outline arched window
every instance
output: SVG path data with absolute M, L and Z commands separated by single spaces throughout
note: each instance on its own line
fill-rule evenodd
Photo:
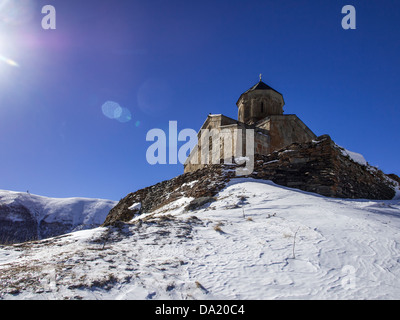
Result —
M 244 110 L 244 118 L 247 119 L 250 115 L 250 111 L 248 107 L 245 107 Z
M 261 113 L 264 113 L 264 104 L 265 103 L 261 102 Z

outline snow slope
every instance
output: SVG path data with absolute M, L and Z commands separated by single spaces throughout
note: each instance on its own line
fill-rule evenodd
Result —
M 400 200 L 384 201 L 334 199 L 279 186 L 270 182 L 248 179 L 235 179 L 216 196 L 217 200 L 197 210 L 188 212 L 184 208 L 192 199 L 182 198 L 152 214 L 144 214 L 125 225 L 81 231 L 50 239 L 18 245 L 0 247 L 0 297 L 4 299 L 400 299 Z
M 0 219 L 3 225 L 0 225 L 0 238 L 7 222 L 7 229 L 14 226 L 20 230 L 15 230 L 15 234 L 22 233 L 24 228 L 35 229 L 36 234 L 36 238 L 42 239 L 47 237 L 78 230 L 96 227 L 103 223 L 108 213 L 118 202 L 100 199 L 74 198 L 51 198 L 35 195 L 29 193 L 0 190 Z M 13 230 L 7 230 L 11 234 Z

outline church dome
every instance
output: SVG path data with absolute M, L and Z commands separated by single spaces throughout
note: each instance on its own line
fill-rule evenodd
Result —
M 260 76 L 260 81 L 245 92 L 241 94 L 237 102 L 238 109 L 238 120 L 245 123 L 252 124 L 271 115 L 279 115 L 283 114 L 283 110 L 284 102 L 282 94 L 277 91 L 262 81 Z

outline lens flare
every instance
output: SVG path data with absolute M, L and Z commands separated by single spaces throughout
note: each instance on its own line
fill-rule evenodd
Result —
M 19 64 L 15 61 L 6 57 L 2 56 L 0 56 L 0 61 L 1 61 L 13 67 L 19 67 Z
M 132 118 L 131 112 L 126 108 L 121 108 L 121 112 L 117 118 L 115 119 L 122 123 L 129 122 Z
M 122 111 L 122 109 L 120 105 L 116 102 L 110 101 L 106 101 L 102 106 L 102 111 L 105 116 L 111 119 L 116 119 L 121 115 Z
M 102 106 L 102 111 L 105 116 L 111 119 L 117 120 L 118 121 L 122 123 L 128 122 L 132 119 L 132 115 L 130 111 L 126 108 L 121 107 L 117 102 L 110 101 L 106 101 Z

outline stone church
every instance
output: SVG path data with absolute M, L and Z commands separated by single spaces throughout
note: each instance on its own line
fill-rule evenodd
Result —
M 238 156 L 246 156 L 246 139 L 242 138 L 246 135 L 246 130 L 253 129 L 254 150 L 249 151 L 254 154 L 267 155 L 284 147 L 296 142 L 301 143 L 313 140 L 317 136 L 294 114 L 284 114 L 283 107 L 285 103 L 282 94 L 263 82 L 260 74 L 260 81 L 245 92 L 241 94 L 237 102 L 238 112 L 238 119 L 236 120 L 220 114 L 210 114 L 202 126 L 198 134 L 198 144 L 192 151 L 184 165 L 184 173 L 191 172 L 203 168 L 206 164 L 219 163 L 224 159 L 223 149 L 224 143 L 221 132 L 235 132 L 232 136 L 237 135 L 239 131 L 242 136 L 240 140 L 235 139 L 232 143 L 232 154 Z M 208 136 L 203 139 L 202 132 L 215 132 L 222 142 L 216 143 Z M 209 155 L 205 161 L 201 157 L 205 154 Z M 236 141 L 241 141 L 241 146 L 236 144 Z
M 355 161 L 326 134 L 318 137 L 295 115 L 285 115 L 283 111 L 284 100 L 281 94 L 263 82 L 260 76 L 260 81 L 240 96 L 237 102 L 238 112 L 238 121 L 220 114 L 210 114 L 199 131 L 197 144 L 192 150 L 184 165 L 185 173 L 175 177 L 129 194 L 112 209 L 102 226 L 114 225 L 121 221 L 128 222 L 134 217 L 144 212 L 149 213 L 183 197 L 195 199 L 184 209 L 189 211 L 215 200 L 216 195 L 225 188 L 228 182 L 240 176 L 246 176 L 251 178 L 271 181 L 275 184 L 331 197 L 358 199 L 377 199 L 388 200 L 393 199 L 400 188 L 400 178 L 394 174 L 387 175 L 377 168 Z M 247 173 L 236 175 L 236 168 L 242 167 L 241 160 L 229 162 L 225 152 L 230 147 L 232 152 L 239 150 L 230 158 L 245 156 L 254 166 Z M 132 206 L 141 203 L 140 209 L 132 211 Z M 208 155 L 207 163 L 202 161 L 203 155 Z M 223 131 L 237 133 L 224 136 Z M 230 137 L 233 141 L 225 149 Z M 246 139 L 239 139 L 240 135 L 245 135 Z M 218 134 L 210 134 L 211 130 Z M 251 134 L 247 135 L 248 130 Z

